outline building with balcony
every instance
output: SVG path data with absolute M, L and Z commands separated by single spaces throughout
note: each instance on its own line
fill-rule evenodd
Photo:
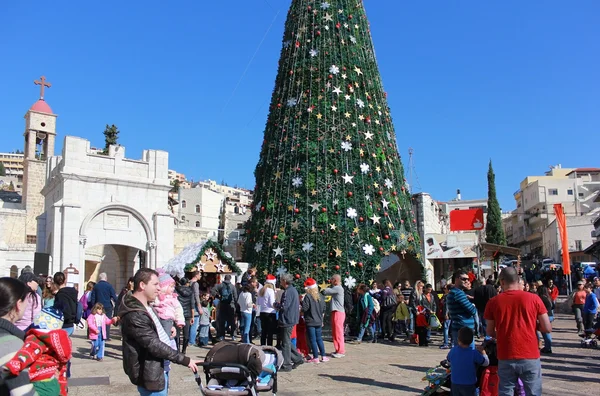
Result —
M 23 180 L 24 168 L 24 154 L 20 153 L 0 153 L 0 162 L 3 166 L 5 171 L 5 176 L 13 178 L 21 184 Z
M 519 190 L 514 193 L 516 209 L 503 222 L 509 245 L 519 247 L 524 255 L 530 254 L 538 256 L 547 255 L 554 258 L 556 254 L 551 243 L 546 243 L 544 239 L 544 231 L 555 221 L 554 204 L 562 204 L 567 217 L 587 217 L 582 223 L 588 222 L 600 214 L 600 203 L 598 199 L 600 191 L 600 168 L 564 168 L 559 164 L 541 176 L 528 176 L 520 184 Z

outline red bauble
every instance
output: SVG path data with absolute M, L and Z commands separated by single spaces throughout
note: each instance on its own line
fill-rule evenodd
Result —
M 387 217 L 388 217 L 388 213 L 386 212 L 384 212 L 384 216 Z
M 291 75 L 293 75 L 293 70 L 290 70 L 289 73 Z
M 361 269 L 363 267 L 363 263 L 361 262 L 359 262 L 358 265 Z
M 397 196 L 397 192 L 395 190 L 392 194 L 393 196 Z
M 295 274 L 295 278 L 298 279 L 300 279 L 300 274 Z
M 413 223 L 416 223 L 416 219 L 413 219 Z
M 320 36 L 321 34 L 320 30 L 319 32 L 318 30 L 316 33 L 317 36 Z
M 321 234 L 323 235 L 325 233 L 324 230 L 321 230 Z
M 261 206 L 261 211 L 265 211 L 265 207 L 263 206 Z
M 278 235 L 273 235 L 273 239 L 276 240 L 278 239 Z
M 327 209 L 328 208 L 325 207 L 321 208 L 321 211 L 325 213 L 326 211 L 327 213 Z
M 284 259 L 284 262 L 287 263 L 288 261 L 288 259 Z
M 384 234 L 384 239 L 387 239 L 385 240 L 389 239 L 390 236 L 387 234 L 385 236 Z
M 294 211 L 295 213 L 299 213 L 300 212 L 299 208 L 295 208 Z
M 314 266 L 312 267 L 317 268 L 317 264 L 316 263 L 312 265 Z
M 339 265 L 335 265 L 334 269 L 335 267 L 335 270 L 339 270 L 340 268 L 340 266 Z
M 335 215 L 338 215 L 340 213 L 337 211 L 335 211 Z
M 334 169 L 333 172 L 335 174 L 339 173 L 338 172 L 338 169 Z
M 378 195 L 382 196 L 383 194 L 383 192 L 382 191 L 378 191 Z
M 385 250 L 383 249 L 385 248 L 381 247 L 378 249 L 382 252 Z
M 359 221 L 362 222 L 364 221 L 364 218 L 363 217 L 359 217 Z
M 294 242 L 294 239 L 292 238 L 291 237 L 290 242 Z
M 353 196 L 353 192 L 349 191 L 347 194 L 348 197 L 352 197 Z

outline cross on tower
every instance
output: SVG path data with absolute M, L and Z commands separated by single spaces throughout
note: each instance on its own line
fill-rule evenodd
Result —
M 51 83 L 47 82 L 45 76 L 41 76 L 40 80 L 34 80 L 34 84 L 36 85 L 40 85 L 40 99 L 43 100 L 44 98 L 44 93 L 45 87 L 51 88 Z

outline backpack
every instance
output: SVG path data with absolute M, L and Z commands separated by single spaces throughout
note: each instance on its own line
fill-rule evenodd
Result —
M 383 306 L 387 308 L 393 306 L 395 306 L 397 303 L 397 298 L 395 294 L 393 293 L 389 294 L 387 294 L 383 302 Z
M 379 301 L 376 298 L 372 298 L 374 307 L 374 310 L 375 314 L 379 314 L 381 308 L 380 305 Z
M 229 304 L 233 301 L 233 297 L 230 284 L 226 283 L 223 283 L 221 289 L 220 293 L 221 295 L 220 303 L 224 303 Z
M 88 302 L 87 293 L 84 293 L 80 299 L 79 302 L 82 306 L 83 314 L 82 312 L 82 317 L 83 319 L 87 319 L 88 315 L 88 309 L 90 309 Z

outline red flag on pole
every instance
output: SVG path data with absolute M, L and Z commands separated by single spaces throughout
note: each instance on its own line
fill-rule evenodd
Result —
M 562 251 L 563 273 L 566 275 L 570 275 L 571 273 L 570 261 L 568 239 L 566 217 L 563 208 L 562 204 L 554 204 L 554 209 L 557 223 L 560 235 Z

